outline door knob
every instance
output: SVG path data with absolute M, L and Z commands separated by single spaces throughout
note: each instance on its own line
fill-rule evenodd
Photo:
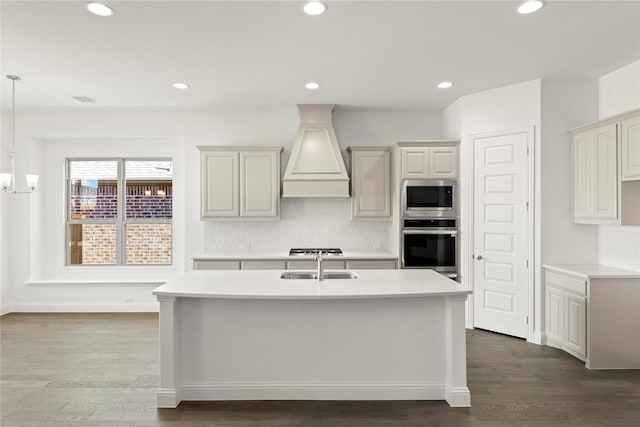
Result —
M 476 257 L 477 260 L 481 260 L 484 258 L 480 255 L 479 255 L 477 256 Z

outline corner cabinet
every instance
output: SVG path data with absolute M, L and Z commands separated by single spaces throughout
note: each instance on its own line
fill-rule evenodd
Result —
M 573 218 L 575 223 L 592 224 L 633 225 L 640 224 L 640 110 L 617 116 L 571 130 L 572 138 Z
M 622 180 L 640 180 L 640 112 L 634 116 L 622 120 L 620 124 L 621 130 L 621 176 Z
M 546 270 L 545 275 L 545 316 L 547 345 L 562 349 L 584 361 L 586 357 L 586 280 Z
M 374 219 L 387 220 L 391 218 L 390 193 L 390 181 L 391 177 L 390 164 L 390 148 L 372 147 L 348 147 L 347 150 L 351 155 L 352 193 L 352 219 Z
M 279 216 L 280 168 L 280 155 L 283 147 L 238 147 L 198 146 L 201 153 L 201 219 L 205 220 L 224 219 L 242 219 L 246 220 L 261 219 L 272 219 L 277 220 Z

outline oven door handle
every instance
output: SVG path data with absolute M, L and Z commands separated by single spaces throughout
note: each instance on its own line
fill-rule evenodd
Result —
M 456 236 L 458 232 L 455 230 L 448 231 L 442 230 L 409 229 L 403 229 L 401 234 L 408 235 L 417 235 L 421 234 L 436 235 L 440 234 L 441 235 L 450 235 L 456 237 Z

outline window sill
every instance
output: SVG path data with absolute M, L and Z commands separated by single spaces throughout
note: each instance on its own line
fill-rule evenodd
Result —
M 32 280 L 25 283 L 27 285 L 41 286 L 52 285 L 87 285 L 110 286 L 159 286 L 167 282 L 166 281 L 158 280 L 81 280 L 75 279 L 71 280 L 57 279 L 43 279 L 39 280 Z

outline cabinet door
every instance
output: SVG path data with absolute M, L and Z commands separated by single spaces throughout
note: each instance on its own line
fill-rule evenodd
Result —
M 240 270 L 240 261 L 236 260 L 194 260 L 194 270 Z
M 353 210 L 353 218 L 385 219 L 391 217 L 390 200 L 390 153 L 387 151 L 352 151 L 352 168 L 353 198 L 352 202 Z
M 287 262 L 287 269 L 292 270 L 292 269 L 313 270 L 317 269 L 317 262 L 313 260 L 293 260 Z M 345 270 L 345 262 L 337 260 L 324 260 L 323 263 L 323 268 L 326 270 Z
M 279 153 L 271 151 L 249 151 L 240 153 L 240 216 L 244 217 L 277 218 L 279 214 L 279 181 L 280 177 L 279 162 Z
M 397 269 L 397 264 L 395 260 L 353 260 L 346 262 L 346 268 L 349 270 L 368 270 L 373 269 L 377 270 L 382 269 Z
M 585 359 L 586 351 L 586 299 L 585 297 L 566 292 L 564 302 L 565 321 L 566 323 L 564 332 L 565 338 L 564 342 L 566 350 L 583 361 Z
M 640 114 L 639 116 L 623 120 L 621 123 L 621 178 L 624 180 L 640 180 Z
M 548 345 L 558 348 L 562 348 L 564 340 L 564 304 L 563 300 L 564 296 L 564 292 L 557 288 L 551 286 L 547 283 L 545 286 L 545 318 L 547 342 Z
M 594 134 L 589 131 L 574 135 L 573 140 L 573 197 L 574 219 L 587 219 L 593 217 L 593 196 L 591 191 L 593 178 L 593 166 Z
M 431 147 L 429 150 L 429 174 L 431 178 L 456 178 L 458 174 L 458 147 Z
M 205 151 L 201 153 L 201 217 L 204 219 L 208 218 L 227 217 L 238 217 L 240 212 L 239 209 L 239 173 L 238 169 L 239 159 L 239 152 Z
M 595 129 L 595 157 L 594 161 L 595 167 L 595 179 L 594 184 L 595 188 L 594 211 L 594 218 L 599 219 L 616 219 L 618 216 L 618 198 L 617 153 L 617 144 L 616 125 L 614 124 Z
M 402 179 L 425 179 L 429 178 L 429 167 L 428 148 L 402 148 L 401 163 Z
M 249 260 L 247 261 L 241 261 L 241 270 L 286 270 L 286 261 L 282 260 Z

